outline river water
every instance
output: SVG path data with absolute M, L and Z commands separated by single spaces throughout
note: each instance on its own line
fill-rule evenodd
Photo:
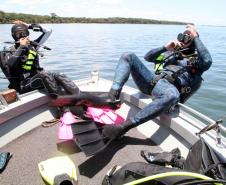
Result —
M 113 79 L 115 67 L 121 54 L 128 51 L 135 52 L 148 67 L 152 70 L 154 65 L 143 60 L 143 57 L 150 49 L 161 46 L 170 40 L 176 38 L 177 34 L 185 30 L 185 26 L 168 25 L 110 24 L 53 24 L 51 25 L 43 25 L 53 30 L 52 34 L 45 44 L 53 49 L 50 51 L 43 51 L 44 57 L 41 58 L 41 65 L 47 70 L 64 72 L 74 80 L 87 77 L 92 70 L 99 70 L 101 77 L 111 80 Z M 186 104 L 199 111 L 207 115 L 213 119 L 226 118 L 226 89 L 225 85 L 226 73 L 226 27 L 201 26 L 197 26 L 201 39 L 209 50 L 213 59 L 213 63 L 211 67 L 203 76 L 204 81 L 198 92 L 189 99 Z M 4 41 L 12 41 L 10 33 L 11 25 L 0 25 L 0 45 L 1 49 L 5 46 Z M 7 80 L 0 79 L 0 89 L 7 88 Z M 135 85 L 130 78 L 127 85 L 135 87 Z M 37 33 L 32 33 L 31 38 L 37 37 Z M 0 76 L 4 75 L 0 71 Z

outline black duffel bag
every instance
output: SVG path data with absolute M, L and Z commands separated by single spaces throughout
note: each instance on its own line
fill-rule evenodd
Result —
M 102 182 L 102 185 L 123 185 L 129 183 L 127 184 L 134 185 L 189 185 L 194 184 L 192 185 L 202 184 L 211 185 L 215 184 L 222 185 L 226 183 L 226 181 L 212 179 L 204 175 L 198 173 L 190 172 L 184 170 L 166 167 L 158 165 L 145 163 L 143 162 L 133 162 L 127 164 L 120 168 L 119 169 L 115 167 L 105 176 Z
M 207 144 L 203 138 L 200 138 L 191 148 L 186 159 L 184 163 L 184 170 L 194 171 L 195 172 L 206 175 L 215 179 L 226 179 L 226 161 L 222 161 L 218 155 L 214 151 L 209 144 Z

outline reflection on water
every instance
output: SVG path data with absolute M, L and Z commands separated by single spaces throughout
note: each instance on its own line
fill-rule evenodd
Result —
M 42 66 L 47 70 L 64 72 L 71 78 L 75 80 L 89 76 L 92 70 L 99 70 L 102 78 L 113 79 L 115 67 L 120 56 L 123 52 L 130 51 L 135 52 L 150 69 L 152 69 L 153 65 L 144 61 L 143 57 L 147 51 L 155 47 L 161 46 L 170 40 L 176 38 L 177 34 L 184 31 L 185 26 L 159 25 L 131 25 L 127 24 L 123 25 L 117 24 L 57 24 L 53 25 L 46 25 L 46 27 L 52 28 L 53 32 L 46 44 L 47 45 L 52 48 L 52 51 L 43 51 L 45 56 L 41 59 Z M 226 41 L 226 27 L 217 27 L 199 26 L 198 29 L 202 40 L 212 54 L 213 64 L 210 70 L 203 75 L 204 80 L 201 89 L 186 103 L 190 106 L 209 116 L 214 119 L 221 117 L 226 115 L 226 91 L 224 83 L 226 76 Z M 4 46 L 3 41 L 7 41 L 11 40 L 10 31 L 11 25 L 0 25 L 1 34 L 0 37 L 0 48 Z M 7 88 L 7 80 L 2 80 L 1 78 L 0 88 Z M 128 85 L 136 87 L 130 78 Z M 30 36 L 35 39 L 35 34 Z

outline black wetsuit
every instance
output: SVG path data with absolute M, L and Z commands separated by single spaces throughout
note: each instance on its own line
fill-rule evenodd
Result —
M 45 71 L 40 67 L 39 62 L 39 58 L 38 53 L 39 45 L 35 46 L 29 45 L 28 47 L 17 44 L 10 48 L 10 52 L 7 52 L 5 59 L 7 64 L 10 77 L 9 78 L 10 83 L 9 87 L 17 90 L 20 94 L 28 92 L 36 89 L 40 89 L 44 88 L 50 93 L 57 93 L 61 92 L 62 87 L 67 94 L 72 94 L 80 92 L 75 84 L 65 75 L 61 73 L 57 73 Z M 34 41 L 40 44 L 44 43 L 51 33 L 51 31 L 47 31 L 42 28 L 42 35 Z

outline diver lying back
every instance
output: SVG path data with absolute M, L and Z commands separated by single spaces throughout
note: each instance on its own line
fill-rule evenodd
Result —
M 106 125 L 103 130 L 104 136 L 114 139 L 126 133 L 128 130 L 157 117 L 162 113 L 168 110 L 179 102 L 184 102 L 199 89 L 202 81 L 202 74 L 209 69 L 212 63 L 211 55 L 200 39 L 197 31 L 194 25 L 188 25 L 186 31 L 183 33 L 178 35 L 177 40 L 171 41 L 164 46 L 150 50 L 144 57 L 146 61 L 155 63 L 155 67 L 156 71 L 150 71 L 134 53 L 126 53 L 122 55 L 119 61 L 111 89 L 109 93 L 113 100 L 119 98 L 123 86 L 126 82 L 131 74 L 134 81 L 141 92 L 152 96 L 152 102 L 134 116 L 123 123 L 119 125 Z

